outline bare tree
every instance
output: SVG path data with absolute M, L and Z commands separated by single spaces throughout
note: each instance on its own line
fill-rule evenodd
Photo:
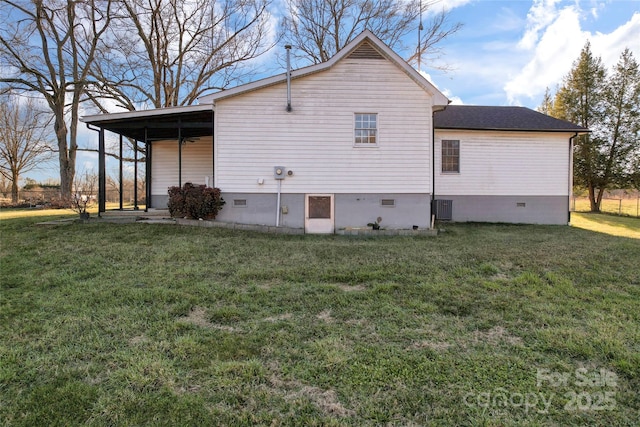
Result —
M 111 0 L 87 0 L 83 1 L 63 0 L 0 0 L 0 65 L 4 71 L 0 81 L 19 91 L 34 92 L 42 95 L 53 114 L 60 172 L 61 196 L 69 199 L 74 179 L 77 145 L 77 129 L 82 96 L 88 84 L 89 70 L 95 60 L 99 40 L 108 27 L 111 17 Z
M 103 112 L 109 110 L 99 98 L 110 98 L 126 110 L 135 110 L 142 105 L 157 108 L 191 104 L 207 90 L 225 88 L 239 76 L 239 67 L 267 51 L 275 42 L 269 33 L 268 0 L 121 0 L 122 16 L 112 28 L 111 37 L 106 41 L 102 60 L 94 64 L 93 75 L 100 84 L 95 87 L 97 94 L 92 98 Z
M 11 184 L 11 195 L 12 203 L 16 203 L 18 199 L 19 178 L 23 174 L 38 166 L 40 162 L 48 160 L 53 154 L 49 139 L 49 117 L 37 108 L 35 102 L 30 98 L 26 99 L 24 103 L 20 103 L 18 97 L 11 95 L 3 95 L 0 100 L 0 172 Z
M 401 51 L 408 50 L 404 44 L 406 36 L 419 30 L 420 41 L 416 38 L 416 46 L 405 58 L 411 62 L 419 62 L 421 58 L 439 54 L 437 44 L 461 28 L 459 23 L 449 25 L 447 12 L 443 11 L 433 16 L 425 28 L 421 18 L 436 2 L 413 0 L 288 0 L 289 16 L 283 20 L 282 29 L 287 40 L 293 45 L 296 58 L 304 62 L 318 63 L 327 61 L 360 33 L 368 29 L 394 50 Z

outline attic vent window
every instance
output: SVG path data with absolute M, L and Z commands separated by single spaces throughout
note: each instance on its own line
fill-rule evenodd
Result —
M 370 59 L 383 60 L 384 58 L 370 43 L 364 42 L 357 47 L 351 54 L 349 54 L 348 58 L 353 59 Z

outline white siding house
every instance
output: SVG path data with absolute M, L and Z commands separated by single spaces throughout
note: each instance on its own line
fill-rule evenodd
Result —
M 524 222 L 566 224 L 571 183 L 570 142 L 574 134 L 588 130 L 527 110 L 508 107 L 451 107 L 446 97 L 370 32 L 365 31 L 327 62 L 202 97 L 198 106 L 86 117 L 84 121 L 105 130 L 142 140 L 147 150 L 147 207 L 166 208 L 168 187 L 188 182 L 218 186 L 227 204 L 216 218 L 221 221 L 303 228 L 308 232 L 331 232 L 344 227 L 363 227 L 381 217 L 381 225 L 388 228 L 430 227 L 433 201 L 446 200 L 453 221 Z
M 522 107 L 496 107 L 450 106 L 436 114 L 434 170 L 435 196 L 438 200 L 452 200 L 451 220 L 458 221 L 565 224 L 569 221 L 569 200 L 572 190 L 572 137 L 585 130 Z M 447 167 L 446 148 L 452 144 L 457 148 L 455 167 Z

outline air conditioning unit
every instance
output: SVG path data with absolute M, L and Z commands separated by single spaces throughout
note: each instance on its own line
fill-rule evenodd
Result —
M 435 199 L 432 203 L 432 214 L 436 214 L 435 215 L 436 220 L 452 221 L 452 200 Z

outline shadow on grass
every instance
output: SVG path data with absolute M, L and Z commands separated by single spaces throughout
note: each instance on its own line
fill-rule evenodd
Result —
M 571 223 L 576 227 L 596 232 L 625 237 L 640 238 L 640 219 L 636 218 L 620 216 L 602 213 L 579 213 L 573 212 Z

